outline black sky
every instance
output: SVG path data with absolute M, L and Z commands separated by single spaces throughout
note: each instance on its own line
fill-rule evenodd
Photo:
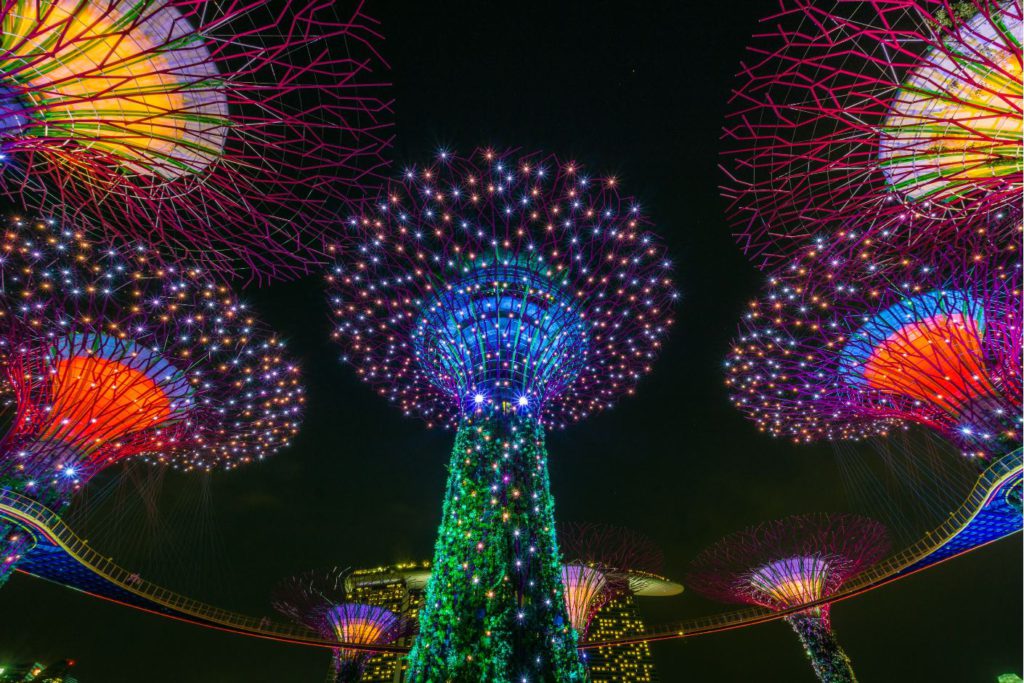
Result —
M 397 87 L 397 162 L 423 160 L 441 146 L 466 152 L 479 145 L 547 150 L 580 161 L 594 174 L 616 174 L 624 192 L 636 195 L 672 248 L 682 297 L 675 331 L 649 380 L 615 410 L 548 438 L 559 518 L 623 524 L 647 533 L 666 550 L 666 574 L 678 578 L 695 552 L 722 535 L 763 519 L 811 511 L 845 511 L 857 507 L 830 447 L 797 448 L 762 436 L 730 408 L 722 383 L 722 358 L 744 305 L 762 280 L 732 242 L 717 192 L 718 137 L 730 84 L 758 17 L 773 10 L 776 2 L 391 2 L 379 9 Z M 156 513 L 129 502 L 137 487 L 124 475 L 94 482 L 96 500 L 107 486 L 106 505 L 75 515 L 93 545 L 173 589 L 241 612 L 268 613 L 268 595 L 275 582 L 289 573 L 331 564 L 365 566 L 430 557 L 439 514 L 451 436 L 406 419 L 354 379 L 328 341 L 329 323 L 318 277 L 249 293 L 248 298 L 286 336 L 307 370 L 310 401 L 304 432 L 293 447 L 265 464 L 202 481 L 163 476 Z M 325 651 L 253 640 L 156 618 L 18 575 L 0 593 L 0 659 L 75 657 L 82 683 L 217 683 L 321 680 L 329 659 Z M 988 682 L 1001 672 L 1021 669 L 1022 546 L 1016 537 L 835 607 L 834 624 L 864 683 L 901 680 Z M 663 681 L 808 681 L 814 678 L 792 633 L 781 622 L 734 632 L 655 645 Z M 722 608 L 688 594 L 643 604 L 651 624 Z

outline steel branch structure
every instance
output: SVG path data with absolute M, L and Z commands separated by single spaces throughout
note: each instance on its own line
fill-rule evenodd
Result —
M 704 551 L 694 561 L 687 581 L 693 590 L 718 600 L 756 605 L 779 611 L 823 600 L 838 592 L 845 582 L 881 560 L 890 546 L 883 525 L 869 519 L 850 515 L 805 515 L 769 522 L 731 535 Z M 807 610 L 792 613 L 785 617 L 799 637 L 818 677 L 824 683 L 854 683 L 855 679 L 849 659 L 839 646 L 831 629 L 828 604 L 820 604 Z
M 672 284 L 670 264 L 635 202 L 618 195 L 615 178 L 589 178 L 578 165 L 547 156 L 480 150 L 468 159 L 442 152 L 431 165 L 409 169 L 390 189 L 374 212 L 352 218 L 352 233 L 364 235 L 360 244 L 344 252 L 327 281 L 337 322 L 334 335 L 358 374 L 404 411 L 434 425 L 457 427 L 441 524 L 417 640 L 410 658 L 410 673 L 416 680 L 581 681 L 584 674 L 566 609 L 547 468 L 544 427 L 561 427 L 607 409 L 649 372 L 671 325 Z
M 963 222 L 1019 205 L 1024 175 L 1022 156 L 1022 12 L 1020 0 L 839 0 L 832 5 L 810 0 L 784 0 L 781 11 L 767 19 L 739 74 L 723 136 L 727 144 L 723 164 L 727 177 L 723 191 L 730 204 L 729 215 L 744 249 L 760 265 L 774 267 L 807 239 L 855 221 L 863 234 L 874 225 L 889 229 L 911 221 L 928 230 L 936 240 L 950 240 L 964 231 Z
M 287 579 L 278 586 L 273 598 L 273 606 L 280 613 L 326 638 L 343 643 L 352 643 L 369 647 L 389 645 L 409 634 L 414 626 L 405 616 L 377 606 L 352 602 L 349 598 L 350 571 L 336 567 L 327 570 L 313 571 Z M 361 678 L 366 662 L 373 653 L 370 649 L 334 648 L 330 680 L 339 683 L 357 683 Z
M 347 14 L 340 20 L 332 2 L 233 0 L 213 4 L 196 0 L 9 0 L 0 11 L 0 193 L 17 196 L 23 205 L 125 240 L 174 246 L 164 257 L 182 257 L 231 277 L 242 267 L 250 278 L 264 281 L 300 275 L 322 256 L 322 238 L 336 224 L 335 215 L 349 197 L 377 186 L 389 141 L 389 109 L 377 23 L 363 12 L 363 1 L 347 2 Z
M 264 458 L 289 443 L 298 428 L 303 396 L 296 365 L 286 355 L 283 342 L 260 325 L 229 289 L 206 279 L 199 271 L 160 267 L 155 251 L 106 248 L 54 223 L 13 220 L 0 241 L 0 277 L 5 284 L 0 296 L 0 366 L 3 384 L 15 403 L 10 428 L 0 441 L 0 487 L 26 495 L 57 511 L 100 470 L 130 457 L 187 471 L 229 468 Z M 1 581 L 27 551 L 28 537 L 6 525 Z
M 558 536 L 563 557 L 562 577 L 565 588 L 565 595 L 570 622 L 585 642 L 593 618 L 598 611 L 610 601 L 633 592 L 638 592 L 662 571 L 663 559 L 661 551 L 647 538 L 633 531 L 620 527 L 587 523 L 575 523 L 558 525 Z
M 912 423 L 931 428 L 957 444 L 981 465 L 1021 446 L 1022 341 L 1021 264 L 1018 244 L 994 243 L 983 230 L 963 248 L 903 250 L 881 237 L 849 257 L 810 254 L 770 279 L 766 294 L 752 303 L 725 366 L 733 403 L 764 431 L 805 442 L 821 439 L 860 439 Z

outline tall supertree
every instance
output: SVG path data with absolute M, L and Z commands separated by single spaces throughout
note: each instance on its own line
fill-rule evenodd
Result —
M 752 303 L 726 362 L 727 380 L 734 404 L 765 431 L 804 443 L 820 439 L 852 439 L 880 435 L 907 424 L 923 425 L 945 436 L 981 466 L 1021 446 L 1022 342 L 1021 263 L 1019 245 L 994 243 L 984 231 L 960 248 L 899 249 L 900 238 L 876 239 L 850 256 L 806 257 L 770 278 L 766 294 Z
M 726 183 L 723 191 L 730 203 L 729 215 L 748 254 L 762 265 L 774 267 L 806 239 L 855 220 L 860 234 L 908 223 L 944 242 L 961 234 L 964 221 L 1018 206 L 1024 182 L 1022 135 L 1022 10 L 1020 0 L 840 0 L 831 4 L 812 0 L 784 0 L 781 11 L 769 17 L 740 71 L 724 133 Z
M 164 268 L 153 250 L 117 250 L 93 242 L 51 221 L 12 220 L 0 240 L 0 381 L 14 403 L 9 428 L 0 441 L 0 489 L 14 491 L 58 511 L 99 471 L 130 457 L 186 471 L 228 469 L 266 457 L 289 443 L 297 431 L 304 398 L 297 365 L 286 355 L 283 341 L 263 327 L 229 289 L 190 269 Z M 4 581 L 33 541 L 28 535 L 2 523 L 0 582 Z
M 692 589 L 712 599 L 763 606 L 776 611 L 783 611 L 832 597 L 850 579 L 881 560 L 888 551 L 889 543 L 885 528 L 874 520 L 853 515 L 819 515 L 795 516 L 764 523 L 729 536 L 701 552 L 693 562 L 687 581 Z M 852 683 L 856 681 L 849 658 L 839 645 L 831 628 L 829 604 L 825 603 L 787 614 L 784 618 L 796 633 L 821 683 Z
M 588 523 L 558 524 L 558 534 L 564 562 L 562 572 L 567 608 L 570 622 L 582 639 L 586 639 L 594 616 L 600 609 L 613 600 L 640 590 L 662 570 L 663 558 L 660 549 L 648 538 L 631 530 L 620 527 Z
M 414 630 L 414 623 L 402 615 L 382 607 L 350 601 L 350 570 L 335 567 L 327 570 L 311 571 L 285 580 L 275 589 L 272 604 L 278 612 L 313 630 L 325 638 L 356 645 L 387 645 L 408 635 Z M 336 648 L 332 652 L 332 669 L 328 680 L 338 683 L 357 683 L 361 678 L 367 661 L 374 653 L 368 649 Z
M 618 196 L 615 178 L 590 178 L 576 165 L 548 156 L 479 150 L 469 159 L 443 153 L 430 165 L 411 169 L 391 186 L 375 212 L 352 219 L 351 228 L 364 236 L 361 243 L 344 252 L 327 281 L 337 322 L 335 335 L 359 375 L 408 415 L 457 429 L 435 555 L 410 666 L 411 680 L 580 681 L 584 674 L 566 609 L 548 473 L 545 428 L 565 426 L 608 408 L 620 394 L 629 394 L 648 371 L 670 328 L 673 291 L 670 264 L 635 202 Z
M 331 1 L 230 0 L 211 4 L 200 0 L 8 0 L 0 11 L 0 193 L 18 196 L 22 204 L 124 239 L 173 245 L 173 252 L 228 277 L 243 265 L 251 278 L 263 280 L 295 276 L 322 258 L 322 236 L 336 224 L 335 213 L 345 198 L 375 185 L 389 141 L 390 104 L 383 89 L 386 64 L 377 51 L 381 41 L 376 22 L 364 13 L 362 0 L 349 1 L 342 19 Z

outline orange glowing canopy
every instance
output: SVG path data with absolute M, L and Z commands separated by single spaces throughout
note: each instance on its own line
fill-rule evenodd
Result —
M 863 376 L 871 387 L 954 409 L 975 398 L 993 393 L 993 389 L 986 376 L 983 364 L 980 332 L 976 320 L 959 314 L 939 315 L 906 325 L 879 344 L 864 365 Z
M 190 402 L 191 392 L 187 381 L 180 372 L 159 355 L 130 343 L 103 335 L 76 335 L 58 346 L 52 365 L 50 384 L 50 420 L 43 435 L 43 439 L 60 441 L 86 452 L 94 450 L 103 444 L 120 440 L 145 429 L 165 426 L 181 418 Z
M 873 389 L 905 397 L 955 413 L 971 401 L 994 394 L 995 390 L 985 368 L 983 345 L 985 326 L 981 306 L 965 292 L 937 290 L 903 300 L 874 315 L 854 333 L 840 354 L 840 374 L 853 386 Z

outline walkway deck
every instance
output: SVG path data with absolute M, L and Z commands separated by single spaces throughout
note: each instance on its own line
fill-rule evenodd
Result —
M 147 581 L 122 568 L 80 539 L 54 512 L 28 498 L 10 491 L 0 491 L 0 516 L 12 520 L 35 535 L 38 545 L 18 567 L 19 571 L 92 595 L 159 615 L 248 636 L 319 647 L 338 647 L 338 643 L 323 639 L 305 628 L 228 611 L 188 598 Z M 945 523 L 905 549 L 850 581 L 840 594 L 827 600 L 833 604 L 911 574 L 1021 531 L 1022 515 L 1007 501 L 1011 490 L 1022 486 L 1022 453 L 1019 449 L 996 462 L 982 474 L 965 503 Z M 772 612 L 758 607 L 656 626 L 639 635 L 620 640 L 587 643 L 586 647 L 696 636 L 770 621 L 815 604 L 810 604 L 783 612 Z M 408 647 L 346 644 L 348 648 L 390 652 L 406 652 Z

